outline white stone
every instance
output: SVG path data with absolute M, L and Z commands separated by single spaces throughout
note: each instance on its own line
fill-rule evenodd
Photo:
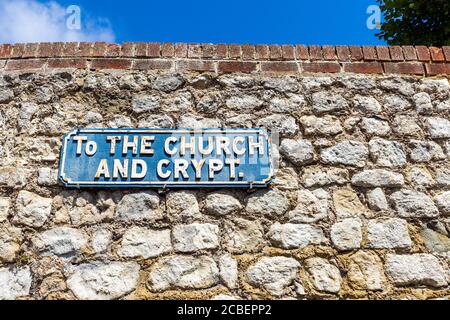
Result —
M 404 136 L 419 136 L 422 134 L 422 130 L 418 123 L 418 121 L 417 117 L 413 117 L 408 115 L 396 115 L 392 123 L 392 127 L 394 132 L 399 135 Z
M 342 185 L 349 181 L 349 177 L 348 170 L 339 168 L 326 168 L 322 167 L 308 167 L 304 168 L 303 173 L 301 180 L 303 185 L 307 188 L 316 187 L 321 187 L 334 184 Z
M 42 186 L 53 186 L 57 185 L 58 181 L 58 170 L 49 168 L 40 168 L 38 172 L 38 184 Z
M 408 225 L 406 221 L 402 219 L 394 218 L 388 218 L 390 219 L 376 220 L 370 220 L 367 225 L 368 239 L 368 247 L 375 249 L 392 249 L 411 248 L 412 242 L 408 230 Z
M 314 149 L 310 141 L 306 140 L 299 140 L 285 139 L 281 142 L 280 151 L 281 155 L 295 165 L 300 166 L 308 163 L 312 161 L 314 157 Z
M 342 279 L 338 268 L 326 260 L 322 258 L 315 257 L 306 260 L 306 268 L 312 279 L 312 283 L 317 290 L 332 293 L 336 293 L 340 291 Z
M 269 110 L 270 112 L 279 113 L 291 113 L 301 109 L 306 105 L 306 102 L 303 96 L 295 94 L 289 94 L 288 98 L 282 98 L 276 97 L 272 98 L 269 102 Z
M 430 173 L 427 168 L 418 166 L 414 166 L 409 168 L 407 172 L 407 180 L 413 185 L 418 186 L 422 188 L 432 187 L 435 183 L 435 181 Z
M 205 289 L 217 285 L 220 279 L 218 266 L 212 258 L 207 256 L 184 256 L 179 255 L 162 258 L 152 265 L 148 279 L 148 286 L 153 291 L 163 291 L 169 289 Z
M 425 119 L 425 124 L 432 139 L 450 138 L 450 120 L 444 118 L 436 117 L 429 117 Z
M 194 252 L 198 250 L 202 250 L 215 249 L 219 246 L 219 228 L 217 225 L 208 223 L 200 224 L 202 223 L 194 223 L 187 225 L 177 225 L 173 228 L 172 232 L 173 244 L 174 249 L 179 252 Z
M 291 224 L 293 223 L 281 224 L 277 222 L 271 226 L 267 236 L 275 246 L 287 249 L 301 248 L 305 247 L 309 245 L 317 245 L 326 243 L 327 241 L 322 230 L 323 229 L 306 224 Z
M 25 267 L 21 268 L 0 268 L 0 300 L 13 300 L 19 297 L 24 297 L 29 295 L 32 281 L 32 276 L 29 267 Z
M 322 150 L 321 154 L 321 158 L 324 163 L 331 164 L 339 164 L 355 166 L 361 167 L 365 165 L 369 153 L 367 147 L 363 143 L 356 141 L 344 141 L 337 144 L 332 147 Z
M 126 194 L 118 204 L 116 209 L 116 213 L 117 219 L 125 221 L 144 221 L 142 220 L 154 221 L 162 219 L 162 213 L 159 206 L 160 202 L 159 196 L 155 192 L 149 191 L 127 194 Z
M 356 218 L 350 218 L 336 223 L 332 225 L 330 234 L 333 245 L 340 251 L 351 250 L 360 248 L 362 239 L 362 229 L 361 231 L 362 224 L 360 219 Z
M 17 189 L 22 189 L 27 183 L 27 171 L 14 167 L 1 166 L 0 169 L 0 186 L 12 188 Z
M 218 262 L 220 273 L 220 277 L 223 283 L 230 289 L 236 289 L 238 286 L 238 265 L 236 260 L 229 254 L 225 254 L 220 257 Z
M 13 99 L 14 97 L 14 93 L 12 89 L 0 87 L 0 103 L 2 104 L 7 103 Z
M 51 198 L 45 198 L 33 193 L 26 191 L 20 191 L 17 198 L 16 205 L 16 211 L 13 220 L 14 223 L 21 224 L 31 227 L 36 227 L 38 228 L 43 226 L 47 220 L 51 212 L 52 200 Z
M 436 181 L 439 187 L 450 187 L 450 169 L 444 168 L 442 169 L 437 169 L 436 172 Z
M 141 227 L 133 227 L 125 232 L 122 239 L 120 248 L 118 250 L 118 255 L 127 258 L 133 258 L 146 259 L 160 256 L 169 252 L 172 250 L 171 237 L 171 233 L 169 229 L 163 230 L 153 230 Z
M 390 198 L 394 205 L 394 207 L 397 211 L 400 217 L 407 218 L 411 218 L 415 217 L 419 218 L 428 218 L 437 217 L 439 214 L 437 207 L 434 204 L 431 198 L 424 193 L 411 190 L 403 189 L 392 194 Z
M 296 78 L 290 77 L 282 77 L 280 78 L 270 78 L 266 80 L 265 80 L 263 84 L 265 88 L 275 90 L 279 92 L 296 92 L 299 90 L 300 86 Z
M 382 169 L 373 169 L 371 170 L 365 170 L 354 175 L 351 181 L 353 185 L 357 186 L 370 188 L 375 187 L 387 187 L 389 188 L 400 187 L 404 185 L 404 179 L 403 175 L 395 172 L 389 171 Z
M 318 135 L 333 136 L 342 133 L 343 129 L 340 122 L 338 118 L 332 116 L 326 115 L 322 117 L 310 116 L 304 116 L 299 119 L 305 131 L 305 135 Z
M 208 195 L 205 199 L 205 203 L 203 209 L 208 214 L 219 216 L 224 216 L 239 212 L 243 207 L 238 199 L 232 195 L 225 192 L 215 192 L 217 193 L 212 193 Z
M 324 219 L 328 217 L 329 208 L 328 199 L 328 194 L 325 190 L 321 189 L 317 189 L 313 191 L 305 190 L 299 190 L 297 194 L 297 206 L 293 210 L 289 212 L 288 216 L 290 222 L 308 223 L 312 223 Z
M 73 267 L 73 269 L 67 280 L 67 284 L 69 288 L 78 299 L 87 300 L 106 300 L 117 299 L 133 291 L 137 286 L 139 278 L 139 274 L 140 266 L 135 262 L 107 262 L 93 261 L 93 262 L 81 264 Z
M 405 99 L 397 95 L 391 94 L 390 95 L 386 95 L 384 98 L 384 109 L 385 111 L 393 113 L 407 110 L 411 107 L 410 103 Z
M 23 235 L 21 229 L 10 226 L 7 224 L 0 225 L 0 262 L 12 262 L 16 259 L 16 255 L 19 253 L 23 239 Z
M 367 134 L 371 136 L 375 135 L 376 136 L 386 136 L 390 134 L 391 130 L 388 122 L 386 121 L 375 118 L 368 118 L 364 117 L 361 121 L 360 126 L 363 131 Z
M 86 246 L 87 242 L 87 236 L 81 231 L 77 229 L 66 227 L 57 227 L 44 232 L 38 235 L 34 241 L 35 246 L 37 247 L 39 251 L 43 251 L 47 253 L 62 256 L 68 256 L 73 255 L 77 253 Z
M 405 152 L 402 144 L 396 141 L 391 141 L 379 138 L 373 138 L 369 143 L 369 147 L 371 156 L 377 165 L 384 167 L 400 167 L 405 165 L 407 161 Z
M 367 192 L 367 201 L 369 205 L 370 209 L 377 211 L 389 210 L 389 206 L 384 192 L 381 188 L 377 188 Z
M 430 254 L 418 254 L 406 255 L 388 254 L 386 260 L 386 264 L 385 266 L 387 274 L 396 285 L 404 286 L 411 285 L 426 285 L 434 287 L 440 287 L 448 285 L 448 274 L 444 269 L 437 258 Z
M 441 212 L 446 215 L 450 215 L 450 191 L 444 191 L 446 192 L 439 193 L 434 199 L 436 204 Z
M 263 229 L 261 223 L 258 221 L 253 221 L 237 218 L 230 221 L 225 221 L 224 226 L 223 240 L 223 244 L 226 250 L 232 253 L 238 254 L 248 252 L 258 252 L 262 247 L 264 239 L 263 236 Z
M 356 95 L 353 102 L 356 109 L 366 115 L 369 114 L 378 114 L 381 112 L 382 108 L 379 102 L 374 98 L 369 96 L 366 96 Z
M 253 265 L 249 267 L 246 273 L 247 279 L 250 284 L 256 287 L 266 289 L 271 295 L 280 296 L 284 294 L 288 286 L 292 284 L 297 277 L 298 271 L 300 264 L 298 261 L 292 258 L 282 257 L 264 257 L 260 259 Z
M 184 191 L 177 191 L 169 192 L 166 197 L 166 209 L 169 216 L 173 221 L 185 221 L 191 218 L 195 218 L 200 215 L 200 211 L 196 195 L 193 191 Z
M 140 119 L 138 126 L 140 128 L 171 128 L 175 127 L 175 125 L 174 121 L 170 116 L 166 115 L 149 114 L 148 116 L 143 119 Z
M 327 91 L 329 92 L 317 92 L 312 94 L 312 110 L 317 113 L 324 113 L 329 112 L 338 111 L 348 108 L 348 101 L 339 94 L 334 93 Z
M 177 126 L 178 128 L 193 129 L 215 128 L 218 128 L 223 127 L 222 126 L 219 120 L 214 118 L 208 118 L 200 117 L 196 116 L 182 115 L 179 122 Z
M 289 202 L 282 192 L 276 189 L 271 189 L 265 190 L 258 191 L 250 195 L 247 199 L 246 211 L 251 214 L 253 214 L 279 216 L 283 215 L 288 210 L 289 206 Z
M 389 91 L 397 91 L 402 94 L 406 96 L 410 96 L 414 94 L 415 91 L 413 85 L 412 81 L 409 80 L 411 79 L 406 79 L 402 77 L 390 77 L 388 78 L 382 79 L 380 82 L 380 87 Z
M 131 119 L 128 117 L 124 115 L 115 115 L 112 120 L 108 122 L 108 127 L 113 128 L 130 128 L 134 127 Z
M 95 253 L 103 253 L 107 251 L 110 244 L 112 240 L 112 232 L 107 229 L 98 229 L 93 233 L 91 243 L 92 249 L 93 249 Z
M 380 258 L 376 254 L 372 252 L 359 251 L 350 257 L 350 262 L 348 266 L 347 273 L 348 279 L 352 288 L 359 290 L 382 290 L 385 278 L 383 272 L 382 264 Z

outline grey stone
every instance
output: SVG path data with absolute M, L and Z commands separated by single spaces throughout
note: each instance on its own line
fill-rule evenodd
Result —
M 220 216 L 224 216 L 239 212 L 243 207 L 238 199 L 232 195 L 225 192 L 216 192 L 208 195 L 205 199 L 205 203 L 203 208 L 206 213 L 213 215 Z
M 433 109 L 433 104 L 432 106 L 431 98 L 428 94 L 424 92 L 416 93 L 413 97 L 413 99 L 417 113 L 422 114 L 428 114 L 432 113 Z
M 154 89 L 165 92 L 169 92 L 174 91 L 178 89 L 183 85 L 185 81 L 184 80 L 180 75 L 176 74 L 177 75 L 162 75 L 156 78 L 152 85 L 153 89 Z
M 280 78 L 270 78 L 266 80 L 265 80 L 263 84 L 265 88 L 274 90 L 280 92 L 296 92 L 299 90 L 300 86 L 298 82 L 295 78 L 287 77 L 284 77 Z
M 38 110 L 38 106 L 35 103 L 25 102 L 21 104 L 21 106 L 17 122 L 19 129 L 19 131 L 23 132 L 30 129 L 31 127 L 31 121 L 33 117 Z
M 182 114 L 180 121 L 177 126 L 178 128 L 189 129 L 195 129 L 214 128 L 218 128 L 222 127 L 219 120 L 217 119 L 206 118 L 183 115 Z
M 277 222 L 271 226 L 267 236 L 275 246 L 285 249 L 303 248 L 309 245 L 317 245 L 326 243 L 326 239 L 323 233 L 322 229 L 306 224 L 295 224 L 289 223 L 285 224 L 281 224 Z
M 417 217 L 424 218 L 428 218 L 437 217 L 439 214 L 437 207 L 434 204 L 431 198 L 424 193 L 411 190 L 403 189 L 392 194 L 390 198 L 394 205 L 400 217 L 408 218 Z
M 261 223 L 258 221 L 252 221 L 239 218 L 230 221 L 225 221 L 224 225 L 223 244 L 225 249 L 230 252 L 238 254 L 248 252 L 258 252 L 262 247 L 264 241 L 263 236 L 263 229 Z
M 312 110 L 317 113 L 322 113 L 338 111 L 342 110 L 347 108 L 349 104 L 346 99 L 339 94 L 334 93 L 330 92 L 317 92 L 312 95 Z
M 413 166 L 408 170 L 407 175 L 407 179 L 411 184 L 420 187 L 416 189 L 421 189 L 429 187 L 435 185 L 435 181 L 432 176 L 430 172 L 424 167 L 417 166 Z
M 339 143 L 332 147 L 325 149 L 321 151 L 321 158 L 324 163 L 331 164 L 340 164 L 361 167 L 365 165 L 369 153 L 367 147 L 363 143 L 356 141 L 344 141 Z
M 250 76 L 251 75 L 239 74 L 226 74 L 217 78 L 217 81 L 222 85 L 228 87 L 250 88 L 258 84 L 254 77 Z
M 304 116 L 299 119 L 305 131 L 305 135 L 316 135 L 333 136 L 342 133 L 343 129 L 340 122 L 338 118 L 327 115 L 322 117 L 310 116 Z
M 211 257 L 205 256 L 184 256 L 178 255 L 163 258 L 157 261 L 151 268 L 148 279 L 148 285 L 151 291 L 162 291 L 170 289 L 204 289 L 209 288 L 217 284 L 220 280 L 218 267 L 215 261 Z
M 450 169 L 444 168 L 445 169 L 440 169 L 436 170 L 436 181 L 439 187 L 450 187 Z
M 139 114 L 146 112 L 154 111 L 159 108 L 160 104 L 160 100 L 159 96 L 153 95 L 137 95 L 139 96 L 134 96 L 132 100 L 132 109 L 134 113 Z
M 40 168 L 38 172 L 38 184 L 42 186 L 54 186 L 58 184 L 58 170 L 49 168 Z
M 438 232 L 428 228 L 423 228 L 421 234 L 423 238 L 425 245 L 430 252 L 434 252 L 439 254 L 447 254 L 447 257 L 449 257 L 450 249 L 450 238 L 446 235 L 447 233 L 445 229 L 444 232 L 445 234 Z
M 382 169 L 373 169 L 371 170 L 365 170 L 354 175 L 351 181 L 353 185 L 363 187 L 371 188 L 382 187 L 386 187 L 391 188 L 400 187 L 404 185 L 404 179 L 403 175 L 395 172 L 389 171 Z
M 397 95 L 391 94 L 390 95 L 386 95 L 384 99 L 384 110 L 388 112 L 394 113 L 395 112 L 404 111 L 410 108 L 411 106 L 409 102 L 405 99 Z
M 287 99 L 285 98 L 273 97 L 269 102 L 269 111 L 276 113 L 291 113 L 301 109 L 306 106 L 306 101 L 304 97 L 300 95 L 294 94 L 289 94 Z
M 197 104 L 196 108 L 199 112 L 212 113 L 216 112 L 218 110 L 222 103 L 221 101 L 221 97 L 219 93 L 209 93 L 201 97 Z
M 389 208 L 388 203 L 384 192 L 381 188 L 376 188 L 367 192 L 367 201 L 369 205 L 370 209 L 377 211 L 381 211 L 390 209 Z
M 336 293 L 340 291 L 342 279 L 338 268 L 326 260 L 322 258 L 315 257 L 306 260 L 306 268 L 312 280 L 312 283 L 317 290 L 332 293 Z
M 227 99 L 225 103 L 228 108 L 242 112 L 245 111 L 250 111 L 254 109 L 256 109 L 262 106 L 263 102 L 263 101 L 252 95 L 243 95 L 239 96 L 233 96 Z
M 166 197 L 166 210 L 170 218 L 174 221 L 186 221 L 191 218 L 195 218 L 200 216 L 200 212 L 198 203 L 197 198 L 195 193 L 191 191 L 186 191 L 177 191 L 169 192 Z
M 409 142 L 410 156 L 412 161 L 417 162 L 428 162 L 434 160 L 442 160 L 446 158 L 446 157 L 441 147 L 436 143 L 432 141 L 426 141 L 412 140 Z
M 404 136 L 418 136 L 422 134 L 422 130 L 418 123 L 418 122 L 417 118 L 412 116 L 406 115 L 396 115 L 392 123 L 392 127 L 394 132 L 399 135 Z
M 32 281 L 32 276 L 29 267 L 23 267 L 21 268 L 0 268 L 0 300 L 12 300 L 16 299 L 20 297 L 24 297 L 29 295 Z
M 411 248 L 412 242 L 408 230 L 408 225 L 406 221 L 402 219 L 394 218 L 379 220 L 370 220 L 367 226 L 368 238 L 368 247 L 376 249 L 390 249 Z
M 135 262 L 108 262 L 94 261 L 87 263 L 81 264 L 73 267 L 67 280 L 67 286 L 74 294 L 78 299 L 87 300 L 106 300 L 117 299 L 133 291 L 137 286 L 139 278 L 139 274 L 140 266 Z
M 356 109 L 366 115 L 371 114 L 379 114 L 382 110 L 382 108 L 379 102 L 374 98 L 369 96 L 366 96 L 356 95 L 353 102 Z
M 9 198 L 4 197 L 0 197 L 0 223 L 6 221 L 8 217 L 8 212 L 11 205 L 11 202 Z
M 45 198 L 33 193 L 26 191 L 20 191 L 17 198 L 16 203 L 16 211 L 12 221 L 15 223 L 25 225 L 31 227 L 36 227 L 38 228 L 43 226 L 47 220 L 51 212 L 52 200 L 51 198 Z
M 134 127 L 132 122 L 130 118 L 126 116 L 122 115 L 115 115 L 112 120 L 108 122 L 108 126 L 111 128 L 130 128 Z
M 225 254 L 220 257 L 218 262 L 220 273 L 220 277 L 223 283 L 230 289 L 234 289 L 238 288 L 238 265 L 236 260 L 229 254 Z
M 202 223 L 195 223 L 187 225 L 177 225 L 173 228 L 172 232 L 173 244 L 175 250 L 179 252 L 194 252 L 200 250 L 216 249 L 219 245 L 219 228 L 217 225 L 208 223 L 200 224 Z
M 159 196 L 155 192 L 149 191 L 141 192 L 129 194 L 125 195 L 122 199 L 118 204 L 116 209 L 116 213 L 117 219 L 125 221 L 144 221 L 142 220 L 154 221 L 162 219 L 162 213 L 159 207 L 160 203 Z
M 362 224 L 360 219 L 356 218 L 350 218 L 336 223 L 332 225 L 330 234 L 333 245 L 339 250 L 342 251 L 351 250 L 360 248 L 362 239 L 362 229 L 361 231 Z
M 386 260 L 386 264 L 385 266 L 387 274 L 396 285 L 404 286 L 409 285 L 425 285 L 435 287 L 440 287 L 448 285 L 448 275 L 437 258 L 430 254 L 418 254 L 406 255 L 388 254 Z
M 256 287 L 266 289 L 271 295 L 280 296 L 286 292 L 286 288 L 293 283 L 297 276 L 299 266 L 300 268 L 300 263 L 296 260 L 292 258 L 282 257 L 264 257 L 260 259 L 253 265 L 249 267 L 246 273 L 247 279 L 250 284 Z
M 305 164 L 310 163 L 314 158 L 314 149 L 310 141 L 306 140 L 299 140 L 285 139 L 281 142 L 280 151 L 281 155 L 287 159 L 295 165 L 299 166 Z
M 294 117 L 278 114 L 274 114 L 269 116 L 259 119 L 256 126 L 269 129 L 273 131 L 277 131 L 279 134 L 284 135 L 288 137 L 295 135 L 298 131 L 298 127 Z
M 383 79 L 380 82 L 380 87 L 389 91 L 396 91 L 402 94 L 402 95 L 409 96 L 413 95 L 415 91 L 413 85 L 413 83 L 407 79 L 402 78 L 398 77 L 391 77 Z
M 0 86 L 0 103 L 2 104 L 10 102 L 14 97 L 14 91 L 8 88 L 1 88 Z
M 314 187 L 321 187 L 336 184 L 341 185 L 346 183 L 349 181 L 349 177 L 348 170 L 339 168 L 334 168 L 312 167 L 307 167 L 303 170 L 303 174 L 301 180 L 302 184 L 307 188 Z
M 52 254 L 60 256 L 70 256 L 78 253 L 81 249 L 85 247 L 87 243 L 87 236 L 81 231 L 77 229 L 66 227 L 58 227 L 46 231 L 38 235 L 34 241 L 34 245 L 38 248 L 39 251 L 43 251 L 48 254 Z
M 118 250 L 118 255 L 127 258 L 133 258 L 146 259 L 160 256 L 169 252 L 172 250 L 171 237 L 171 233 L 169 229 L 163 230 L 153 230 L 141 227 L 133 227 L 125 232 L 122 239 L 120 248 Z
M 282 216 L 289 208 L 289 202 L 282 192 L 276 189 L 271 189 L 265 190 L 258 191 L 250 195 L 247 199 L 246 211 L 251 214 L 267 215 L 278 216 Z
M 450 138 L 450 122 L 448 119 L 437 117 L 429 117 L 425 119 L 425 125 L 431 138 L 433 139 Z
M 17 189 L 20 189 L 24 187 L 27 183 L 27 175 L 28 177 L 27 171 L 13 167 L 3 166 L 1 167 L 0 168 L 0 186 Z
M 396 141 L 391 141 L 379 138 L 373 138 L 369 143 L 369 147 L 371 156 L 377 165 L 384 167 L 400 167 L 405 165 L 407 161 L 405 152 L 402 144 Z
M 333 84 L 335 80 L 332 78 L 328 76 L 313 76 L 315 77 L 308 76 L 310 77 L 305 77 L 302 79 L 302 83 L 306 90 L 311 90 L 318 89 L 322 87 L 327 87 Z
M 162 115 L 150 114 L 149 116 L 145 118 L 140 120 L 138 126 L 141 128 L 171 128 L 175 127 L 175 123 L 173 119 L 170 116 L 166 115 Z

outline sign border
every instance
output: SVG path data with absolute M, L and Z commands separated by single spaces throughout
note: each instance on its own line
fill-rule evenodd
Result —
M 216 128 L 194 129 L 150 128 L 77 128 L 68 132 L 63 136 L 59 162 L 58 175 L 59 180 L 66 186 L 79 189 L 84 187 L 101 188 L 165 188 L 170 188 L 215 187 L 230 187 L 234 188 L 241 187 L 267 187 L 275 177 L 274 172 L 274 167 L 272 153 L 272 142 L 266 129 L 260 128 L 236 128 L 224 129 Z M 113 182 L 77 181 L 72 181 L 64 175 L 64 161 L 66 157 L 67 143 L 70 139 L 70 137 L 81 133 L 97 133 L 99 132 L 124 133 L 202 133 L 206 131 L 213 133 L 225 133 L 229 132 L 246 133 L 258 133 L 265 137 L 268 147 L 268 154 L 270 170 L 267 178 L 261 181 L 216 181 L 184 182 L 186 181 L 164 183 L 158 182 Z

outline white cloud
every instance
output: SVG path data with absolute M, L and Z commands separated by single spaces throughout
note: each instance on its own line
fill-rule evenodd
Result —
M 81 12 L 81 30 L 70 30 L 66 24 L 67 19 L 70 15 L 66 14 L 66 9 L 54 1 L 43 3 L 36 0 L 0 0 L 0 43 L 54 42 L 83 41 L 100 41 L 113 42 L 115 38 L 114 33 L 107 19 L 102 18 L 90 19 Z

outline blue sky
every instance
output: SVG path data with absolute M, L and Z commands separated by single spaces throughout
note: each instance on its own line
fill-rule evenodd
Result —
M 291 43 L 314 44 L 347 44 L 372 45 L 385 43 L 374 36 L 377 30 L 369 30 L 365 24 L 369 16 L 366 12 L 368 6 L 376 4 L 376 0 L 318 0 L 314 1 L 294 0 L 240 0 L 228 0 L 224 1 L 210 0 L 173 0 L 169 1 L 155 0 L 56 0 L 52 2 L 63 9 L 71 5 L 78 5 L 81 9 L 81 21 L 84 28 L 81 40 L 112 40 L 119 43 L 130 41 L 241 43 L 265 43 L 284 44 Z M 30 36 L 40 40 L 50 33 L 40 28 L 41 23 L 32 26 L 26 35 L 34 30 L 39 34 Z M 5 37 L 0 36 L 0 41 L 14 42 L 18 40 L 5 31 Z M 29 3 L 48 5 L 49 1 L 37 0 L 13 0 Z M 54 37 L 74 38 L 64 33 L 54 31 Z M 49 22 L 49 30 L 55 27 Z M 24 20 L 32 21 L 25 15 Z M 14 7 L 10 11 L 21 10 Z M 0 0 L 5 3 L 12 0 Z

